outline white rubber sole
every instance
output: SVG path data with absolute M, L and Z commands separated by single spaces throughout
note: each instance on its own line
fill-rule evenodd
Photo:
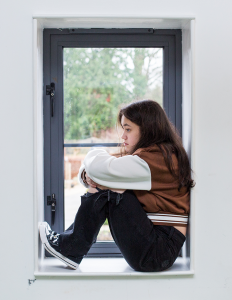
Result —
M 50 227 L 47 222 L 43 222 L 39 224 L 39 227 L 40 237 L 45 249 L 52 255 L 60 260 L 64 263 L 71 268 L 75 270 L 78 268 L 79 264 L 76 263 L 64 256 L 58 252 L 53 248 L 51 246 L 49 243 L 47 238 L 48 230 L 50 230 Z

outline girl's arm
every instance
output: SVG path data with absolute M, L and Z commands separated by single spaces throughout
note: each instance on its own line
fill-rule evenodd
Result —
M 136 155 L 129 155 L 117 158 L 109 154 L 104 150 L 100 149 L 96 149 L 89 152 L 86 157 L 82 166 L 79 172 L 79 179 L 81 183 L 88 187 L 83 181 L 81 177 L 82 172 L 85 170 L 88 175 L 92 180 L 98 184 L 109 188 L 116 189 L 146 190 L 151 190 L 151 174 L 150 169 L 147 163 L 142 159 Z

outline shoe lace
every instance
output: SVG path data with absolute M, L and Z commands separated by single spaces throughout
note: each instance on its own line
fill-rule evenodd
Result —
M 49 231 L 48 238 L 51 242 L 56 243 L 58 241 L 60 233 L 59 235 L 57 232 L 53 231 Z

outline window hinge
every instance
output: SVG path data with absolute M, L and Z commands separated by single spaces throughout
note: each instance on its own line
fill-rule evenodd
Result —
M 51 215 L 52 225 L 54 225 L 55 217 L 56 205 L 56 201 L 55 194 L 52 194 L 52 196 L 47 196 L 47 205 L 51 206 Z
M 52 82 L 50 85 L 46 85 L 46 95 L 50 95 L 50 99 L 51 113 L 52 118 L 54 115 L 54 105 L 55 89 L 55 83 Z

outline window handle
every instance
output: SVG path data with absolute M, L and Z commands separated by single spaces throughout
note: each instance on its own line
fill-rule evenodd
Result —
M 50 99 L 51 113 L 52 118 L 54 115 L 54 105 L 55 89 L 55 83 L 52 82 L 50 85 L 46 85 L 46 95 L 50 95 Z
M 51 221 L 52 225 L 54 225 L 55 219 L 56 205 L 56 201 L 55 194 L 52 194 L 52 198 L 51 196 L 47 196 L 47 205 L 50 205 L 51 207 Z

